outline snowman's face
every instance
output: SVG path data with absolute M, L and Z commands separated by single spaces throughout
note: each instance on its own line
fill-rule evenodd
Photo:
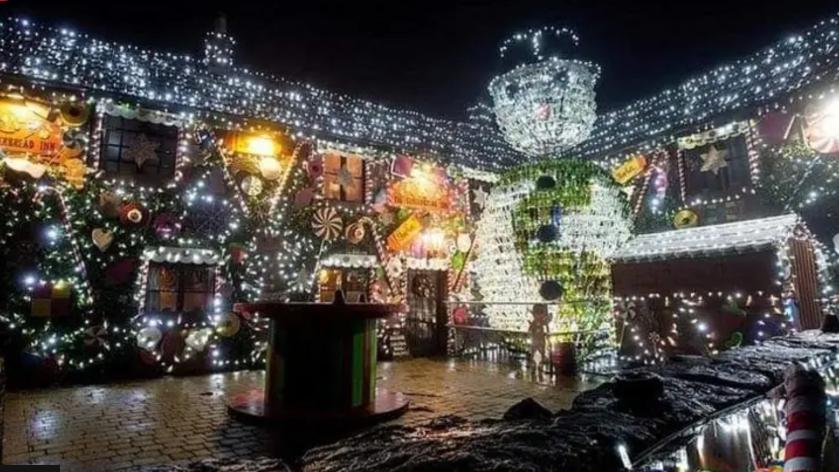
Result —
M 519 67 L 496 78 L 490 85 L 490 92 L 493 98 L 494 110 L 499 125 L 506 138 L 516 149 L 533 156 L 543 156 L 566 149 L 580 143 L 588 137 L 596 116 L 596 106 L 593 89 L 597 79 L 596 68 L 579 62 L 562 60 L 549 60 Z

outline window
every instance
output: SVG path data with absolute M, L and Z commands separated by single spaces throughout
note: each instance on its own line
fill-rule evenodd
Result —
M 687 201 L 683 203 L 690 204 L 697 200 L 706 200 L 729 196 L 751 186 L 751 180 L 748 145 L 745 136 L 737 136 L 693 149 L 683 151 L 682 156 L 685 171 L 684 180 Z
M 364 191 L 363 187 L 364 167 L 362 158 L 358 156 L 351 156 L 335 154 L 326 154 L 324 158 L 324 183 L 323 193 L 326 199 L 340 200 L 347 202 L 363 202 Z
M 207 311 L 212 302 L 214 291 L 214 267 L 205 265 L 179 264 L 167 264 L 151 263 L 149 270 L 148 285 L 146 299 L 146 312 L 159 312 L 168 311 L 185 313 L 198 310 Z
M 145 122 L 114 116 L 107 116 L 105 120 L 101 162 L 101 166 L 109 177 L 116 177 L 131 180 L 143 184 L 163 184 L 174 177 L 178 144 L 178 127 Z
M 361 296 L 367 294 L 368 282 L 367 270 L 361 269 L 322 269 L 319 275 L 319 301 L 327 303 L 334 301 L 334 292 L 340 289 L 344 291 L 345 299 L 350 302 L 357 302 Z

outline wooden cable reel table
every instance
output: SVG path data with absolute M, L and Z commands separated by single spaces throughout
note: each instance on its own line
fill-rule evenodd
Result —
M 242 303 L 234 305 L 234 312 L 257 314 L 271 319 L 271 329 L 268 349 L 264 390 L 256 390 L 232 397 L 228 403 L 228 410 L 238 417 L 270 423 L 289 422 L 350 422 L 379 421 L 399 416 L 407 410 L 409 400 L 406 396 L 376 388 L 377 320 L 397 312 L 399 305 L 347 303 L 339 290 L 333 303 L 295 303 L 273 302 Z

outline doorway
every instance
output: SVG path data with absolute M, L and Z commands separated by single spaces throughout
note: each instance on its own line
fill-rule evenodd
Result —
M 412 357 L 421 357 L 444 356 L 447 352 L 447 313 L 445 304 L 447 287 L 447 272 L 441 271 L 409 270 L 408 275 L 407 296 L 409 311 L 406 318 L 405 335 L 409 353 Z

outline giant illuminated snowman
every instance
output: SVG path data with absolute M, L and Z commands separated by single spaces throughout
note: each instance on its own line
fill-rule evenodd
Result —
M 477 254 L 473 267 L 476 282 L 490 326 L 502 330 L 526 331 L 532 327 L 534 309 L 541 303 L 550 303 L 550 332 L 586 332 L 611 329 L 609 266 L 605 258 L 631 236 L 626 199 L 607 171 L 588 161 L 556 158 L 588 138 L 596 118 L 594 88 L 600 73 L 596 65 L 548 54 L 542 44 L 551 38 L 570 37 L 576 46 L 577 37 L 567 29 L 548 28 L 514 36 L 501 46 L 502 57 L 516 47 L 526 46 L 530 51 L 529 59 L 494 79 L 490 85 L 496 118 L 505 140 L 534 161 L 503 174 L 490 193 L 476 234 Z

